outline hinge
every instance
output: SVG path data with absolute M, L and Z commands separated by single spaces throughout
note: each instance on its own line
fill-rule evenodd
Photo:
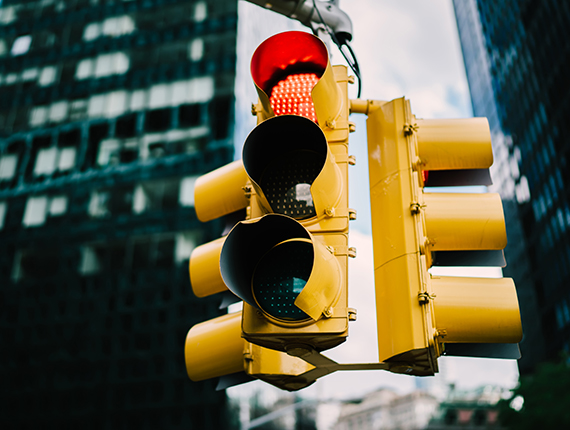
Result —
M 407 136 L 408 136 L 418 131 L 419 126 L 418 125 L 414 123 L 415 124 L 404 124 L 404 135 Z
M 428 301 L 435 299 L 436 295 L 435 294 L 431 294 L 427 292 L 422 292 L 418 293 L 418 299 L 420 304 L 426 304 L 430 302 Z
M 351 258 L 355 258 L 356 256 L 356 248 L 354 247 L 340 246 L 333 248 L 334 255 L 337 256 L 344 256 L 346 255 Z
M 416 214 L 426 207 L 426 205 L 418 202 L 412 202 L 410 205 L 410 209 L 412 213 L 412 214 Z

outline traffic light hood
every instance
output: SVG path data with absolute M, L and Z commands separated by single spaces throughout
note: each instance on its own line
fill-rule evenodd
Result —
M 312 114 L 306 114 L 296 110 L 296 105 L 309 105 L 311 110 L 313 105 L 317 121 L 321 128 L 333 128 L 335 122 L 341 114 L 343 103 L 343 97 L 335 78 L 326 46 L 321 39 L 308 33 L 297 31 L 290 31 L 275 35 L 267 39 L 257 48 L 252 57 L 251 64 L 251 72 L 254 83 L 259 96 L 260 107 L 257 112 L 262 121 L 273 116 L 291 113 L 305 116 L 314 119 Z M 279 85 L 291 78 L 293 79 L 292 85 L 289 90 L 273 92 Z M 291 106 L 291 111 L 287 108 L 282 111 L 272 108 L 272 104 L 279 105 Z
M 220 257 L 220 268 L 222 277 L 229 290 L 250 305 L 262 311 L 271 318 L 283 322 L 297 322 L 305 320 L 317 320 L 330 307 L 336 303 L 340 288 L 340 269 L 333 253 L 318 241 L 299 223 L 289 217 L 277 214 L 269 214 L 260 218 L 238 223 L 227 236 Z
M 260 199 L 261 204 L 267 211 L 287 215 L 298 220 L 322 216 L 336 206 L 340 199 L 343 185 L 340 171 L 335 163 L 325 136 L 321 129 L 313 122 L 303 117 L 294 115 L 285 115 L 272 118 L 263 122 L 252 131 L 246 140 L 243 150 L 243 161 L 245 169 Z

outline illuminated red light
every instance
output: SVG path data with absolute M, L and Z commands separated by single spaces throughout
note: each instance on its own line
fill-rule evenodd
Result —
M 424 183 L 426 183 L 428 179 L 429 173 L 429 171 L 423 170 L 421 171 L 422 177 L 422 179 Z
M 314 73 L 297 74 L 290 75 L 285 79 L 278 82 L 273 88 L 269 99 L 272 108 L 276 116 L 289 114 L 303 116 L 317 123 L 317 119 L 311 95 L 311 91 L 320 78 Z

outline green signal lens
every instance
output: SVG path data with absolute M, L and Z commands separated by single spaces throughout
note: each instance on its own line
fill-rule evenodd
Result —
M 308 280 L 312 270 L 314 257 L 313 246 L 310 242 L 298 240 L 279 243 L 261 258 L 253 274 L 252 287 L 254 296 L 260 308 L 268 314 L 276 318 L 285 320 L 296 321 L 307 319 L 309 316 L 293 304 L 303 289 Z

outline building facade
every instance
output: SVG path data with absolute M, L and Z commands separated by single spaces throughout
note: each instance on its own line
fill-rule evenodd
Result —
M 521 373 L 532 372 L 536 365 L 543 360 L 557 360 L 562 351 L 570 352 L 570 215 L 569 194 L 565 187 L 569 180 L 567 165 L 570 154 L 570 139 L 565 132 L 565 123 L 570 116 L 570 82 L 567 78 L 567 71 L 570 66 L 570 46 L 567 42 L 570 30 L 570 4 L 564 1 L 548 0 L 454 0 L 455 12 L 475 116 L 488 116 L 492 132 L 495 160 L 492 171 L 495 190 L 502 195 L 507 226 L 508 244 L 505 252 L 508 265 L 504 270 L 505 276 L 513 277 L 517 286 L 524 336 L 521 346 L 522 358 L 518 363 Z
M 501 423 L 499 417 L 499 408 L 497 405 L 504 393 L 504 389 L 498 387 L 484 386 L 477 389 L 468 391 L 463 391 L 452 388 L 447 397 L 439 406 L 436 413 L 425 428 L 427 430 L 481 430 L 502 429 L 506 428 Z
M 389 389 L 381 389 L 368 394 L 361 399 L 345 402 L 341 405 L 340 414 L 334 429 L 339 430 L 357 429 L 368 430 L 386 429 L 401 430 L 418 430 L 426 428 L 437 409 L 439 402 L 436 397 L 426 392 L 418 390 L 401 396 Z
M 229 428 L 225 392 L 216 392 L 214 382 L 192 383 L 186 375 L 183 353 L 186 333 L 193 324 L 220 315 L 217 300 L 195 299 L 188 278 L 187 260 L 195 245 L 218 238 L 223 228 L 220 222 L 199 223 L 193 209 L 193 187 L 196 177 L 233 160 L 237 22 L 237 0 L 4 0 L 0 6 L 0 225 L 0 386 L 0 416 L 14 428 Z

